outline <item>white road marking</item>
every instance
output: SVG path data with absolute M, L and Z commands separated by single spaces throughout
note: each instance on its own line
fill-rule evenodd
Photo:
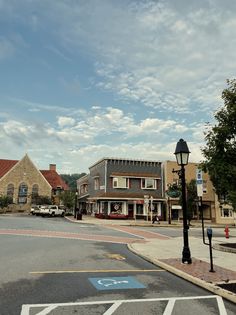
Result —
M 50 312 L 58 307 L 57 305 L 52 305 L 43 310 L 36 314 L 39 315 L 46 315 L 50 313 Z
M 220 315 L 227 315 L 227 314 L 223 300 L 220 296 L 218 296 L 216 297 L 217 301 Z
M 171 315 L 174 307 L 175 301 L 175 299 L 171 298 L 168 303 L 163 314 L 164 315 Z
M 41 307 L 45 307 L 46 309 L 34 315 L 47 315 L 49 311 L 61 306 L 85 306 L 94 305 L 113 304 L 103 315 L 112 315 L 119 306 L 124 303 L 133 303 L 148 302 L 169 301 L 163 315 L 171 315 L 172 313 L 175 301 L 193 300 L 204 299 L 216 299 L 219 310 L 219 315 L 227 315 L 224 303 L 222 297 L 215 295 L 211 295 L 207 296 L 196 296 L 182 297 L 160 298 L 141 299 L 121 300 L 113 300 L 103 301 L 81 302 L 68 303 L 46 304 L 30 304 L 22 306 L 21 315 L 30 315 L 30 309 Z
M 122 303 L 123 302 L 117 302 L 113 304 L 103 315 L 110 315 L 114 313 Z

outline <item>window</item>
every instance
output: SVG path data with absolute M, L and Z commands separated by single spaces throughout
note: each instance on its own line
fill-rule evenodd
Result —
M 98 177 L 94 179 L 94 190 L 98 190 L 99 188 L 99 178 Z
M 144 189 L 156 189 L 156 180 L 151 178 L 143 178 L 145 179 L 141 179 L 141 188 Z
M 33 204 L 37 204 L 38 194 L 39 188 L 37 184 L 34 184 L 32 187 L 32 198 L 31 200 Z
M 86 184 L 82 184 L 80 187 L 80 194 L 83 194 L 87 192 L 88 190 L 88 185 Z
M 9 184 L 7 187 L 7 196 L 13 198 L 14 192 L 14 185 L 13 184 Z
M 38 196 L 38 194 L 39 188 L 37 184 L 34 184 L 32 188 L 32 196 L 35 196 L 33 197 Z
M 21 183 L 19 187 L 18 196 L 18 202 L 21 203 L 27 203 L 27 197 L 28 187 L 25 183 Z
M 129 179 L 124 177 L 114 177 L 113 180 L 113 188 L 128 188 L 129 186 Z
M 233 217 L 233 211 L 227 208 L 222 208 L 221 211 L 221 217 Z

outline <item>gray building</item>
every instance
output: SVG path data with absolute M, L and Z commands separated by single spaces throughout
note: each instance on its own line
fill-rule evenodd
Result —
M 98 217 L 113 218 L 137 218 L 151 219 L 153 215 L 157 215 L 163 219 L 163 205 L 165 202 L 163 195 L 162 171 L 161 162 L 155 161 L 138 160 L 117 158 L 104 158 L 93 164 L 89 169 L 89 174 L 81 178 L 77 181 L 78 199 L 78 207 L 80 211 L 93 214 Z

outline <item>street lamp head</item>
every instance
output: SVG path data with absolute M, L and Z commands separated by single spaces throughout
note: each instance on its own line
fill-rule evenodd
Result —
M 187 165 L 188 163 L 189 154 L 190 152 L 187 145 L 186 141 L 185 141 L 182 139 L 180 139 L 177 144 L 176 147 L 175 151 L 174 155 L 175 154 L 178 165 Z

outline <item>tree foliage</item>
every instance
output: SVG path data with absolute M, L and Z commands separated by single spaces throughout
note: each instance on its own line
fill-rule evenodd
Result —
M 39 195 L 35 196 L 32 200 L 33 205 L 34 204 L 41 205 L 51 205 L 52 203 L 52 201 L 50 197 L 41 195 Z
M 208 126 L 208 129 L 205 133 L 205 138 L 206 144 L 202 151 L 203 155 L 205 158 L 203 165 L 204 169 L 208 171 L 212 182 L 220 199 L 227 199 L 233 206 L 236 210 L 236 135 L 236 79 L 231 80 L 227 80 L 228 87 L 222 91 L 222 98 L 224 102 L 224 106 L 217 111 L 214 116 L 217 123 L 213 126 Z
M 76 196 L 74 192 L 70 191 L 63 191 L 60 195 L 60 199 L 63 203 L 64 206 L 68 209 L 73 209 L 75 204 L 75 200 Z
M 196 205 L 197 195 L 197 191 L 196 180 L 194 179 L 188 183 L 186 184 L 187 194 L 186 200 L 187 206 L 187 217 L 189 221 L 193 218 L 193 214 L 196 210 L 197 204 Z
M 13 201 L 12 197 L 4 195 L 2 196 L 0 196 L 0 208 L 2 208 L 7 207 L 10 203 L 11 205 Z
M 74 174 L 60 174 L 60 175 L 62 178 L 68 185 L 71 191 L 76 191 L 77 186 L 76 183 L 77 180 L 87 174 L 85 173 L 79 173 L 81 174 L 76 173 Z

